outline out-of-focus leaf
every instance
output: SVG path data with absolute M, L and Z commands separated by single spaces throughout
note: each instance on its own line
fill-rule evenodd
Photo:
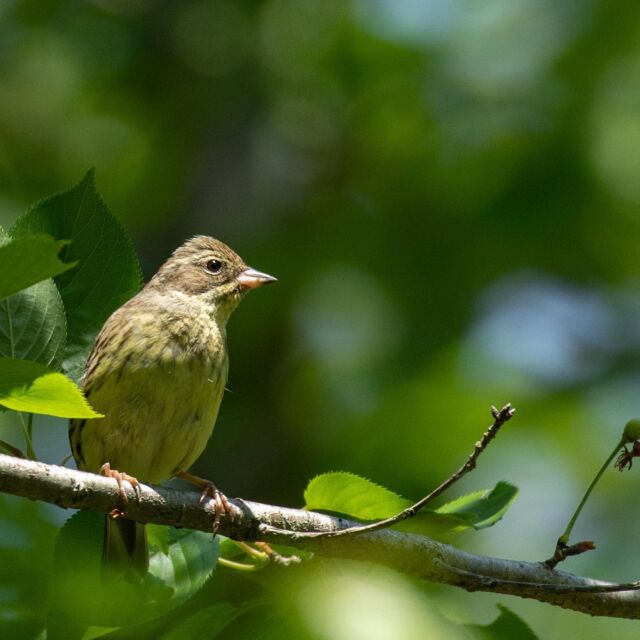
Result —
M 369 480 L 347 472 L 334 472 L 318 476 L 309 483 L 304 494 L 306 508 L 341 513 L 360 520 L 369 521 L 391 517 L 411 505 L 410 501 L 387 489 Z M 489 526 L 497 521 L 504 513 L 513 500 L 517 491 L 513 486 L 506 483 L 500 483 L 491 491 L 487 490 L 474 493 L 446 504 L 435 510 L 423 509 L 414 517 L 396 526 L 402 530 L 433 535 L 466 529 L 471 527 L 478 528 Z
M 7 639 L 35 638 L 45 622 L 46 612 L 42 604 L 48 597 L 51 575 L 51 560 L 54 542 L 57 529 L 47 519 L 46 506 L 42 503 L 7 495 L 0 494 L 0 638 Z
M 104 635 L 111 632 L 116 630 L 119 627 L 98 627 L 90 626 L 84 633 L 81 640 L 94 640 L 94 638 L 99 638 Z
M 73 640 L 82 638 L 90 625 L 110 626 L 115 622 L 105 614 L 109 604 L 104 598 L 108 596 L 108 591 L 102 589 L 101 570 L 101 559 L 104 530 L 104 515 L 82 511 L 69 518 L 60 531 L 57 539 L 54 558 L 54 579 L 47 626 L 47 640 Z
M 45 232 L 57 239 L 67 239 L 71 241 L 62 251 L 64 260 L 80 262 L 73 272 L 59 275 L 56 280 L 67 314 L 67 341 L 64 370 L 76 381 L 80 378 L 88 353 L 96 334 L 110 314 L 138 291 L 141 284 L 140 270 L 133 247 L 125 231 L 103 202 L 96 190 L 92 169 L 77 186 L 66 192 L 48 198 L 40 202 L 18 219 L 12 230 L 12 236 L 20 238 L 25 234 Z
M 86 631 L 92 634 L 86 638 L 102 637 L 106 640 L 138 640 L 142 638 L 149 638 L 167 640 L 183 639 L 187 640 L 203 638 L 214 638 L 231 622 L 240 615 L 265 603 L 259 600 L 251 600 L 238 607 L 222 602 L 210 606 L 209 600 L 203 599 L 197 600 L 198 595 L 176 608 L 164 609 L 160 615 L 144 622 L 114 629 L 92 627 Z
M 470 526 L 479 529 L 491 526 L 502 518 L 517 496 L 518 488 L 507 482 L 501 481 L 491 490 L 483 490 L 471 493 L 446 503 L 437 509 L 436 513 L 454 515 L 466 520 Z
M 518 616 L 505 606 L 501 605 L 497 605 L 501 613 L 493 622 L 487 625 L 466 625 L 472 634 L 472 636 L 478 640 L 538 640 L 538 638 L 527 624 Z
M 85 632 L 83 636 L 82 635 L 82 640 L 93 640 L 102 636 L 115 630 L 116 628 L 112 627 L 90 626 Z
M 63 238 L 56 239 L 50 235 L 43 233 L 24 234 L 8 240 L 3 232 L 0 236 L 0 300 L 1 300 L 37 283 L 67 271 L 75 266 L 75 262 L 63 262 L 58 256 L 66 243 L 62 242 Z
M 203 586 L 216 564 L 218 546 L 209 533 L 174 529 L 165 527 L 166 535 L 157 527 L 151 532 L 154 540 L 163 544 L 162 539 L 168 537 L 168 554 L 158 551 L 150 556 L 150 572 L 143 583 L 130 583 L 123 579 L 116 590 L 112 584 L 105 583 L 101 568 L 101 557 L 104 515 L 81 512 L 69 519 L 60 532 L 56 549 L 56 591 L 48 628 L 51 640 L 64 637 L 66 628 L 69 633 L 68 638 L 99 637 L 103 635 L 116 638 L 145 637 L 157 637 L 171 626 L 168 621 L 173 622 L 171 610 L 182 604 L 190 616 L 194 611 L 187 600 Z M 163 622 L 155 624 L 160 617 Z M 152 635 L 144 635 L 152 630 Z
M 0 404 L 12 410 L 49 415 L 66 418 L 97 418 L 103 416 L 92 409 L 79 388 L 68 378 L 60 373 L 52 371 L 42 364 L 29 361 L 0 357 Z
M 237 617 L 241 611 L 230 604 L 226 603 L 219 603 L 199 611 L 193 615 L 179 622 L 166 633 L 159 636 L 163 640 L 180 640 L 202 638 L 212 639 L 218 636 L 219 632 Z

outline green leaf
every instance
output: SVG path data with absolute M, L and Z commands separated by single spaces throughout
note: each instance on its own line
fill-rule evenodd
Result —
M 41 282 L 0 301 L 0 356 L 36 361 L 55 369 L 59 369 L 63 359 L 66 340 L 66 325 L 64 307 L 59 293 L 53 281 L 49 279 Z
M 118 628 L 115 627 L 89 626 L 82 637 L 82 640 L 93 640 L 100 637 L 106 635 Z
M 152 527 L 151 537 L 168 538 L 168 554 L 158 551 L 150 555 L 150 572 L 142 583 L 121 582 L 115 590 L 113 584 L 104 582 L 101 566 L 102 545 L 104 530 L 104 515 L 81 511 L 67 521 L 59 534 L 55 557 L 55 575 L 57 580 L 48 628 L 50 640 L 88 637 L 131 638 L 151 637 L 157 638 L 174 625 L 173 609 L 180 605 L 185 617 L 195 612 L 189 598 L 199 591 L 211 574 L 217 562 L 218 546 L 209 533 L 166 527 Z
M 538 638 L 527 624 L 518 616 L 506 607 L 502 605 L 497 605 L 501 613 L 493 622 L 488 625 L 466 625 L 467 629 L 471 631 L 473 638 L 480 640 L 538 640 Z
M 310 481 L 304 493 L 305 505 L 306 509 L 315 509 L 328 510 L 344 513 L 362 520 L 371 520 L 389 517 L 410 506 L 410 502 L 397 494 L 369 480 L 348 472 L 333 472 L 319 475 Z
M 66 418 L 97 418 L 103 416 L 92 409 L 78 387 L 63 374 L 52 371 L 42 364 L 29 361 L 0 357 L 0 405 L 14 410 L 49 415 Z
M 387 489 L 369 480 L 347 472 L 334 472 L 318 476 L 309 483 L 304 494 L 306 508 L 341 513 L 359 520 L 369 521 L 387 518 L 400 512 L 411 505 L 410 501 Z M 504 513 L 515 497 L 516 488 L 506 483 L 499 483 L 492 491 L 485 490 L 458 499 L 435 510 L 423 509 L 415 516 L 397 525 L 398 529 L 431 535 L 489 526 L 497 521 Z
M 53 280 L 49 278 L 0 301 L 0 356 L 30 360 L 40 362 L 54 369 L 59 369 L 63 358 L 66 341 L 66 321 L 63 303 Z M 9 237 L 0 227 L 0 247 L 10 241 Z
M 40 202 L 18 219 L 12 230 L 12 235 L 16 238 L 28 233 L 45 232 L 58 239 L 72 240 L 63 250 L 62 256 L 68 261 L 78 261 L 80 266 L 72 272 L 59 275 L 56 280 L 67 314 L 67 341 L 64 370 L 76 381 L 81 377 L 84 365 L 95 336 L 112 312 L 137 293 L 141 285 L 141 273 L 133 247 L 125 231 L 103 202 L 95 188 L 94 171 L 90 170 L 78 185 L 67 192 L 50 197 Z
M 461 497 L 447 503 L 436 509 L 436 513 L 454 515 L 463 519 L 476 529 L 486 528 L 493 525 L 502 518 L 517 496 L 518 488 L 507 482 L 501 481 L 491 490 L 482 490 Z
M 114 622 L 106 617 L 104 611 L 110 603 L 104 601 L 104 597 L 109 595 L 102 586 L 101 573 L 102 544 L 104 533 L 104 515 L 96 513 L 82 511 L 76 513 L 65 522 L 58 535 L 54 556 L 54 578 L 51 590 L 51 600 L 47 625 L 47 640 L 78 640 L 83 637 L 87 628 L 93 624 L 107 627 Z
M 146 526 L 148 544 L 154 546 L 160 551 L 165 554 L 169 554 L 169 527 L 165 525 L 160 525 L 150 524 Z
M 52 574 L 51 559 L 57 528 L 50 521 L 50 515 L 45 504 L 0 493 L 0 581 L 2 597 L 0 607 L 0 638 L 33 638 L 46 620 L 46 608 L 39 605 L 49 599 Z
M 174 606 L 186 600 L 202 587 L 215 568 L 219 552 L 218 541 L 210 534 L 199 531 L 181 530 L 170 528 L 168 553 L 159 552 L 151 555 L 149 570 L 150 574 L 172 590 L 173 595 L 171 605 Z
M 306 509 L 330 511 L 343 514 L 364 521 L 383 519 L 394 515 L 411 505 L 410 501 L 387 489 L 369 480 L 348 472 L 334 472 L 320 475 L 310 481 L 304 493 Z M 433 536 L 448 531 L 470 526 L 463 520 L 451 515 L 440 515 L 428 510 L 423 510 L 414 517 L 395 527 L 400 529 Z
M 74 262 L 62 262 L 58 256 L 66 243 L 61 242 L 62 238 L 56 239 L 44 233 L 25 234 L 7 241 L 4 231 L 0 243 L 0 301 L 32 285 L 67 271 L 75 266 Z
M 219 603 L 201 610 L 189 617 L 180 621 L 167 632 L 159 636 L 162 640 L 183 640 L 189 638 L 207 638 L 207 640 L 217 637 L 220 632 L 243 611 L 235 607 L 228 603 Z

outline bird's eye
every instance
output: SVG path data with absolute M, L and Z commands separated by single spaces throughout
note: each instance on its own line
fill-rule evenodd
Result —
M 208 272 L 215 274 L 219 273 L 222 267 L 222 265 L 221 261 L 214 259 L 207 261 L 206 268 Z

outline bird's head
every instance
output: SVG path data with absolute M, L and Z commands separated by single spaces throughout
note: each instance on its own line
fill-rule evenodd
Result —
M 210 306 L 217 320 L 224 323 L 248 290 L 276 281 L 276 278 L 248 267 L 241 257 L 226 245 L 218 240 L 207 236 L 195 236 L 176 249 L 167 261 L 163 264 L 147 286 L 150 289 L 165 292 L 173 291 L 196 297 Z

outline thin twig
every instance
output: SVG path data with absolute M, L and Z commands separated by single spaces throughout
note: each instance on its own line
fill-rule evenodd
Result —
M 394 516 L 368 524 L 350 527 L 334 531 L 295 533 L 300 539 L 309 538 L 335 538 L 375 531 L 390 527 L 414 516 L 426 505 L 440 495 L 465 475 L 476 467 L 478 457 L 495 437 L 500 429 L 516 412 L 509 402 L 499 411 L 493 406 L 491 411 L 494 421 L 475 445 L 474 449 L 464 464 L 453 474 L 432 491 L 417 502 Z
M 0 440 L 0 449 L 4 449 L 8 453 L 13 456 L 24 459 L 28 458 L 22 451 L 10 444 L 3 440 Z

